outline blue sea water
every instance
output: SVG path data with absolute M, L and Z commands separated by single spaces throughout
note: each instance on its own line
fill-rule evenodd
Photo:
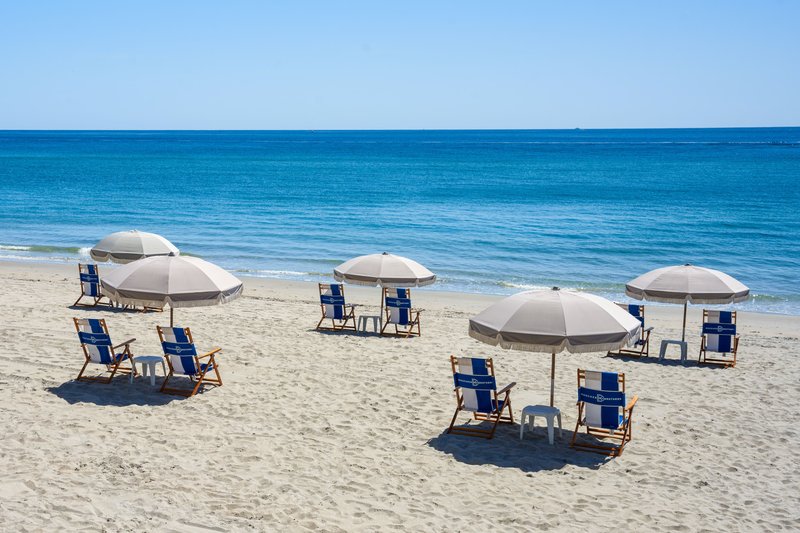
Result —
M 183 131 L 0 132 L 0 260 L 35 261 L 78 261 L 94 243 L 110 232 L 134 228 L 163 234 L 183 250 L 237 272 L 260 276 L 310 280 L 326 279 L 336 264 L 355 255 L 387 251 L 417 259 L 440 276 L 439 289 L 504 294 L 530 288 L 558 285 L 621 298 L 625 281 L 656 267 L 689 262 L 723 270 L 750 286 L 755 297 L 740 308 L 800 315 L 800 128 L 754 129 L 486 131 L 265 131 L 243 132 Z

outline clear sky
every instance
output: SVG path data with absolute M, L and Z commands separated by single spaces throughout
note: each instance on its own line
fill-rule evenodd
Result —
M 503 1 L 271 1 L 34 1 L 0 0 L 0 129 L 351 129 L 800 126 L 800 2 L 796 1 Z

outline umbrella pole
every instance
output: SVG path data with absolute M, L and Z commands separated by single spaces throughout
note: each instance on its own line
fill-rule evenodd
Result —
M 555 366 L 555 362 L 556 354 L 553 350 L 551 358 L 551 373 L 550 378 L 551 376 L 550 393 L 550 406 L 553 407 L 554 405 L 554 388 Z
M 384 294 L 384 290 L 382 286 L 380 286 L 380 309 L 379 316 L 380 328 L 382 331 L 383 327 L 383 316 Z M 366 331 L 366 327 L 365 325 L 365 329 Z
M 174 326 L 174 322 L 173 318 L 174 318 L 173 312 L 174 310 L 172 306 L 170 306 L 170 327 L 172 327 Z
M 687 311 L 688 301 L 684 301 L 683 321 L 682 342 L 685 342 L 685 335 L 686 325 Z

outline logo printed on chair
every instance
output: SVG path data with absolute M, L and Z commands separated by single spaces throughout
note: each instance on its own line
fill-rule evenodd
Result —
M 609 405 L 613 406 L 624 407 L 625 403 L 625 393 L 614 391 L 602 391 L 591 389 L 584 387 L 580 387 L 578 391 L 578 400 L 595 405 Z
M 491 376 L 477 376 L 473 375 L 456 373 L 454 376 L 455 380 L 455 386 L 473 389 L 480 389 L 487 390 L 496 388 L 496 380 Z
M 736 334 L 736 324 L 712 323 L 704 323 L 702 334 L 734 335 Z

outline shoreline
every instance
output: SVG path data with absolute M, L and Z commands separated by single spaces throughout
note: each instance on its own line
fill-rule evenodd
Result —
M 476 313 L 483 309 L 473 305 L 479 302 L 485 306 L 511 295 L 464 292 L 438 288 L 434 286 L 413 289 L 414 298 L 426 307 L 439 308 L 445 305 L 452 305 L 456 302 L 471 302 L 470 306 Z M 317 282 L 332 282 L 333 277 L 312 281 L 250 276 L 234 271 L 230 272 L 245 282 L 245 297 L 249 288 L 262 288 L 268 290 L 272 288 L 306 290 L 309 294 L 309 299 L 317 300 Z M 695 305 L 689 304 L 687 316 L 687 336 L 693 319 L 700 320 L 703 308 L 736 310 L 741 317 L 754 317 L 759 322 L 776 320 L 782 317 L 790 320 L 800 318 L 800 314 L 792 314 L 763 311 L 741 310 L 741 304 L 714 306 Z M 15 261 L 0 260 L 0 271 L 9 272 L 19 271 L 19 265 L 25 265 L 24 271 L 37 271 L 57 273 L 73 277 L 77 286 L 77 263 L 59 263 Z M 659 316 L 672 319 L 678 317 L 683 313 L 681 305 L 633 300 L 623 295 L 619 301 L 642 304 L 646 306 L 649 316 Z M 347 294 L 355 295 L 354 302 L 362 306 L 374 306 L 370 299 L 380 302 L 377 287 L 367 287 L 345 284 Z M 101 270 L 112 265 L 108 263 L 99 263 Z M 520 289 L 515 292 L 522 292 L 529 289 Z

